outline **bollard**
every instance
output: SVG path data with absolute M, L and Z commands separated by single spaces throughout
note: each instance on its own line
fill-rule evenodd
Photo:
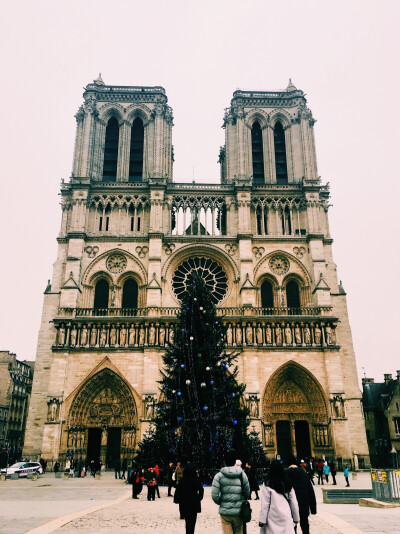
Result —
M 3 472 L 0 476 L 0 480 L 2 481 L 6 481 L 6 474 L 4 473 Z
M 63 475 L 64 475 L 64 479 L 68 479 L 69 477 L 69 473 L 68 472 L 64 472 Z
M 56 472 L 55 474 L 55 478 L 62 478 L 63 474 L 62 472 Z
M 100 480 L 101 478 L 101 473 L 96 473 L 95 475 L 95 479 Z
M 351 473 L 352 475 L 352 480 L 357 480 L 357 473 L 353 472 Z
M 18 480 L 19 478 L 19 473 L 15 473 L 11 474 L 11 480 Z
M 39 473 L 36 472 L 32 473 L 32 480 L 38 480 L 38 474 Z

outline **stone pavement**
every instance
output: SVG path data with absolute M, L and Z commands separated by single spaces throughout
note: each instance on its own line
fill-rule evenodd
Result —
M 149 503 L 143 491 L 138 501 L 129 498 L 130 488 L 121 481 L 114 479 L 113 473 L 105 473 L 99 481 L 92 478 L 63 480 L 54 478 L 54 473 L 48 473 L 37 481 L 25 480 L 0 482 L 0 534 L 18 534 L 27 533 L 36 528 L 35 534 L 54 532 L 59 534 L 86 533 L 113 534 L 120 531 L 127 533 L 153 534 L 159 530 L 167 534 L 184 533 L 184 522 L 179 519 L 178 508 L 166 494 L 166 488 L 160 488 L 161 498 Z M 363 533 L 386 534 L 400 534 L 400 509 L 384 509 L 364 508 L 354 505 L 323 504 L 321 488 L 315 486 L 318 503 L 318 515 L 310 517 L 311 534 L 358 534 Z M 207 487 L 196 529 L 196 534 L 209 533 L 219 534 L 221 532 L 217 507 L 211 500 L 209 487 Z M 248 534 L 259 533 L 258 524 L 259 501 L 252 500 L 253 519 L 248 528 Z M 351 481 L 352 487 L 370 487 L 369 473 L 358 474 L 357 480 Z M 63 526 L 60 521 L 56 525 L 48 522 L 76 512 L 80 515 Z M 339 474 L 337 487 L 344 486 Z M 87 513 L 94 506 L 106 506 Z

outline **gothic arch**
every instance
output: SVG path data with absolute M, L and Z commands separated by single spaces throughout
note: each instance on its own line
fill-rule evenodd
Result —
M 125 113 L 126 119 L 131 127 L 133 122 L 137 118 L 142 119 L 144 128 L 146 127 L 151 120 L 151 113 L 150 109 L 146 106 L 142 104 L 143 105 L 136 104 L 132 104 L 126 108 Z
M 89 264 L 82 276 L 82 285 L 91 285 L 91 281 L 100 267 L 106 274 L 106 272 L 101 264 L 104 262 L 107 257 L 114 253 L 124 254 L 133 264 L 137 270 L 132 272 L 137 272 L 140 277 L 142 285 L 147 283 L 147 278 L 146 271 L 143 265 L 140 260 L 127 251 L 119 248 L 114 248 L 107 251 L 101 254 L 94 260 Z M 114 281 L 116 277 L 113 278 L 112 275 L 108 274 Z M 129 262 L 127 268 L 129 270 Z M 132 271 L 132 267 L 130 270 Z
M 309 371 L 299 364 L 293 361 L 289 361 L 277 369 L 269 379 L 264 389 L 262 415 L 264 423 L 273 423 L 279 420 L 293 420 L 301 418 L 306 420 L 311 424 L 329 424 L 329 419 L 328 402 L 322 387 L 319 382 Z
M 307 270 L 304 266 L 296 257 L 289 253 L 285 251 L 281 250 L 275 250 L 264 257 L 259 261 L 254 270 L 254 283 L 259 287 L 261 277 L 268 273 L 269 273 L 269 265 L 268 263 L 271 257 L 276 254 L 280 254 L 286 257 L 290 262 L 289 272 L 285 278 L 297 275 L 298 279 L 302 279 L 302 285 L 310 287 L 312 282 L 309 274 Z
M 245 125 L 250 129 L 251 129 L 255 121 L 259 122 L 261 129 L 263 129 L 268 126 L 269 119 L 269 115 L 263 111 L 259 110 L 253 109 L 248 114 L 245 121 Z
M 104 121 L 106 125 L 108 121 L 111 117 L 115 117 L 118 121 L 119 125 L 124 117 L 125 111 L 123 106 L 117 103 L 110 103 L 106 104 L 100 109 L 98 118 L 103 121 Z
M 289 113 L 284 110 L 280 109 L 271 112 L 270 117 L 270 125 L 272 129 L 274 128 L 277 122 L 281 122 L 282 125 L 284 129 L 291 126 L 291 117 Z

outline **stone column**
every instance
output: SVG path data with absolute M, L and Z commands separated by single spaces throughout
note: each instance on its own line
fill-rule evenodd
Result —
M 119 129 L 119 144 L 118 153 L 117 176 L 116 181 L 128 182 L 129 177 L 130 148 L 131 136 L 131 124 L 125 120 L 120 122 Z

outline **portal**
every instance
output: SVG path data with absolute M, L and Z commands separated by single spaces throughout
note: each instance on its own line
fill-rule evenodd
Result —
M 292 454 L 291 432 L 290 427 L 290 421 L 286 420 L 281 420 L 276 423 L 277 452 L 281 457 L 285 462 L 291 453 Z
M 110 468 L 114 467 L 117 459 L 120 459 L 121 439 L 121 428 L 114 428 L 112 427 L 108 429 L 107 444 L 107 467 Z
M 100 458 L 101 445 L 102 429 L 100 428 L 88 428 L 88 440 L 87 455 L 87 459 L 89 463 L 93 460 L 94 461 L 98 461 Z
M 295 439 L 297 456 L 299 459 L 303 459 L 307 457 L 311 457 L 310 435 L 309 430 L 309 425 L 307 421 L 302 420 L 298 421 L 295 421 Z

